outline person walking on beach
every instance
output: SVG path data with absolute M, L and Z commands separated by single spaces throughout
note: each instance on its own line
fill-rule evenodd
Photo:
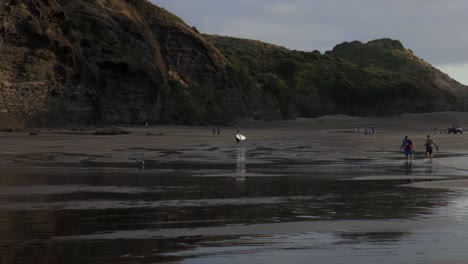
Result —
M 438 146 L 436 144 L 434 139 L 432 139 L 430 135 L 427 135 L 426 144 L 425 142 L 424 146 L 426 149 L 426 157 L 428 160 L 432 160 L 433 146 L 433 144 L 436 148 L 436 150 L 438 150 Z
M 409 159 L 414 160 L 413 145 L 412 141 L 409 138 L 408 140 L 408 136 L 405 136 L 404 141 L 403 139 L 402 143 L 400 147 L 400 150 L 404 149 L 403 150 L 407 159 L 408 161 Z

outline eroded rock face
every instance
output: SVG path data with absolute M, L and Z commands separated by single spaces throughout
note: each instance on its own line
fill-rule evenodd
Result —
M 182 93 L 190 94 L 190 87 L 194 84 L 213 91 L 225 85 L 223 77 L 224 68 L 227 62 L 223 55 L 195 31 L 167 12 L 142 0 L 143 7 L 121 0 L 77 0 L 47 1 L 27 0 L 7 1 L 0 1 L 0 49 L 2 55 L 0 59 L 0 113 L 3 126 L 33 126 L 88 122 L 121 123 L 142 123 L 146 120 L 157 122 L 178 119 L 171 105 L 176 102 L 168 100 L 172 89 L 188 89 Z M 167 80 L 182 84 L 174 88 Z
M 62 110 L 71 110 L 72 105 L 61 105 L 64 99 L 77 92 L 76 104 L 83 91 L 79 88 L 78 74 L 79 69 L 73 49 L 68 40 L 63 34 L 63 26 L 66 21 L 66 15 L 55 1 L 14 1 L 0 1 L 0 51 L 1 55 L 0 60 L 0 113 L 3 123 L 12 126 L 24 126 L 39 119 L 41 115 L 45 115 L 54 108 L 66 107 Z

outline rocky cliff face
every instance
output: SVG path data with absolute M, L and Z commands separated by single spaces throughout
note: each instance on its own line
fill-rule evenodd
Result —
M 221 53 L 195 31 L 173 15 L 144 1 L 102 0 L 10 0 L 1 0 L 0 5 L 0 53 L 0 109 L 3 126 L 32 126 L 88 122 L 121 123 L 141 123 L 145 120 L 156 121 L 170 121 L 182 118 L 170 98 L 173 92 L 190 98 L 191 88 L 196 85 L 208 90 L 215 90 L 225 85 L 223 77 L 227 61 Z
M 60 100 L 65 94 L 82 93 L 77 88 L 79 67 L 73 49 L 68 40 L 63 34 L 63 23 L 66 18 L 65 14 L 58 4 L 52 1 L 0 1 L 0 51 L 2 55 L 0 59 L 0 110 L 4 126 L 23 126 L 39 115 L 46 115 L 51 104 L 58 108 L 64 106 Z

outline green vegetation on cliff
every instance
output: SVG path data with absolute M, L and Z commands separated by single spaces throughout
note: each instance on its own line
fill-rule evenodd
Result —
M 245 80 L 246 85 L 251 84 L 252 89 L 260 87 L 264 92 L 273 94 L 279 105 L 283 117 L 302 116 L 310 117 L 326 114 L 340 113 L 352 115 L 388 115 L 409 112 L 428 112 L 454 110 L 460 110 L 460 100 L 451 90 L 438 86 L 434 76 L 442 73 L 414 55 L 410 50 L 405 49 L 399 41 L 388 39 L 382 39 L 363 43 L 356 41 L 343 43 L 322 55 L 319 51 L 307 52 L 297 51 L 252 40 L 208 35 L 206 37 L 221 50 L 233 65 L 244 72 L 239 76 Z M 452 81 L 455 90 L 467 90 L 464 86 Z

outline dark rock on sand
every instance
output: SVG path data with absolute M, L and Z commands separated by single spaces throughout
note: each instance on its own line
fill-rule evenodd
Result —
M 126 134 L 130 134 L 131 132 L 124 129 L 113 127 L 109 127 L 111 128 L 106 128 L 100 129 L 91 134 L 94 135 L 117 135 Z

